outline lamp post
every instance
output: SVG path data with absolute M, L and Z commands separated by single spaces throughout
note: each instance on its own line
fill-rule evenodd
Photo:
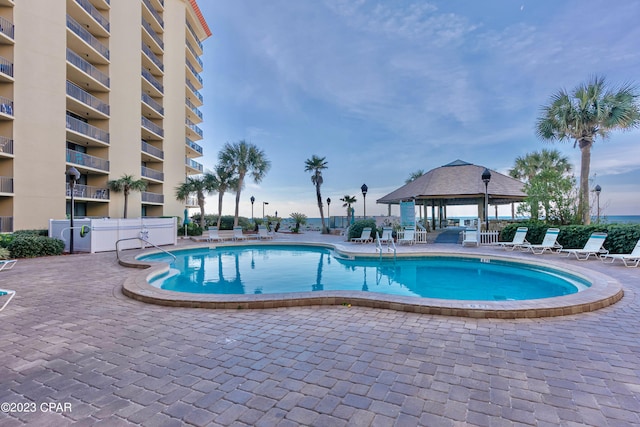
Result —
M 72 167 L 67 170 L 66 174 L 69 178 L 70 194 L 70 202 L 71 206 L 70 211 L 70 228 L 69 251 L 70 254 L 74 254 L 74 212 L 75 208 L 74 203 L 74 195 L 76 182 L 80 178 L 81 174 L 75 167 Z
M 252 221 L 253 223 L 254 219 L 254 206 L 255 198 L 256 197 L 252 196 L 250 198 L 251 205 L 251 209 L 252 215 L 251 214 Z
M 368 191 L 368 188 L 366 184 L 364 184 L 361 186 L 361 190 L 363 197 L 364 214 L 364 218 L 366 219 L 366 195 Z
M 327 216 L 330 217 L 330 209 L 331 199 L 329 198 L 326 199 L 327 203 L 327 208 L 328 206 L 327 212 Z
M 595 189 L 594 190 L 596 194 L 597 204 L 597 223 L 599 223 L 600 217 L 600 205 L 599 200 L 602 189 L 600 185 L 596 185 Z
M 267 205 L 270 203 L 268 202 L 263 202 L 263 221 L 265 217 L 265 205 Z
M 487 233 L 489 230 L 488 206 L 489 205 L 488 190 L 488 185 L 491 179 L 491 173 L 488 168 L 485 168 L 485 169 L 482 174 L 482 181 L 484 182 L 485 186 L 485 207 L 484 211 L 485 217 L 485 226 Z

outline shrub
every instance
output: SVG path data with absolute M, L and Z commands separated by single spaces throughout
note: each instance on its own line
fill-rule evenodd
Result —
M 32 229 L 30 230 L 18 230 L 14 232 L 15 237 L 16 236 L 29 235 L 44 236 L 48 236 L 48 230 L 44 229 Z
M 0 248 L 7 248 L 14 239 L 15 238 L 14 234 L 0 234 Z
M 8 249 L 3 247 L 0 247 L 0 259 L 5 260 L 10 258 L 11 256 L 11 255 Z
M 190 222 L 187 226 L 187 235 L 190 236 L 201 236 L 203 232 L 203 231 L 199 224 L 198 224 L 194 222 Z M 184 236 L 185 232 L 184 225 L 183 225 L 179 227 L 178 228 L 178 235 L 180 236 Z
M 367 227 L 371 227 L 371 237 L 375 240 L 375 234 L 377 231 L 376 224 L 375 220 L 371 219 L 366 219 L 362 220 L 355 221 L 349 228 L 349 232 L 348 237 L 350 239 L 354 238 L 358 238 L 361 236 L 363 228 Z

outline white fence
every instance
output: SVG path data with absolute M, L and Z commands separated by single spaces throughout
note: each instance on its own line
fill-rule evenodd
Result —
M 174 216 L 170 218 L 100 219 L 74 219 L 74 252 L 87 252 L 91 253 L 109 251 L 115 251 L 115 245 L 117 241 L 122 239 L 140 237 L 143 232 L 146 240 L 156 245 L 177 245 L 177 220 Z M 65 251 L 69 251 L 70 225 L 70 220 L 50 220 L 49 227 L 49 236 L 62 239 L 65 243 Z M 120 249 L 144 248 L 144 242 L 137 240 L 130 240 L 121 243 Z M 87 227 L 90 231 L 81 238 L 81 230 L 82 226 Z

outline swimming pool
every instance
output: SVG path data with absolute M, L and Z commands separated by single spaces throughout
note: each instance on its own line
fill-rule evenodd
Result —
M 165 290 L 200 294 L 237 295 L 332 291 L 352 291 L 381 293 L 400 296 L 452 300 L 495 301 L 528 300 L 573 294 L 589 287 L 590 282 L 578 276 L 541 266 L 489 258 L 442 256 L 384 259 L 357 257 L 345 257 L 328 248 L 291 245 L 249 245 L 231 247 L 205 248 L 174 252 L 176 261 L 164 254 L 145 256 L 140 260 L 161 261 L 172 263 L 169 271 L 150 280 L 152 285 Z

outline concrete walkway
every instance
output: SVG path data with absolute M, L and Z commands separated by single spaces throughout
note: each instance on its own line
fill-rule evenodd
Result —
M 462 425 L 489 426 L 533 425 L 540 426 L 640 426 L 640 303 L 638 296 L 640 270 L 589 261 L 580 264 L 610 275 L 623 283 L 626 297 L 614 305 L 594 312 L 571 316 L 520 320 L 456 318 L 358 307 L 320 306 L 263 310 L 215 310 L 161 307 L 124 298 L 119 289 L 131 270 L 117 265 L 114 252 L 20 260 L 12 270 L 0 273 L 0 288 L 15 289 L 19 294 L 0 315 L 0 426 L 129 425 L 164 426 L 196 425 L 245 426 L 458 426 Z M 463 250 L 451 244 L 402 250 Z M 493 253 L 497 250 L 480 247 L 466 250 Z M 325 239 L 307 234 L 304 239 Z

